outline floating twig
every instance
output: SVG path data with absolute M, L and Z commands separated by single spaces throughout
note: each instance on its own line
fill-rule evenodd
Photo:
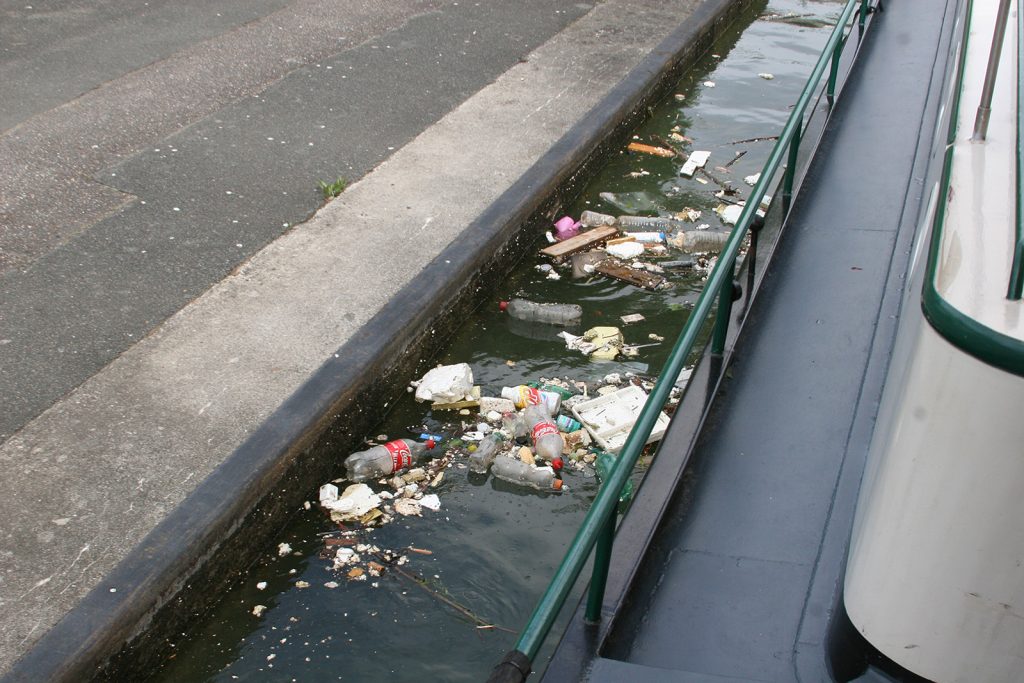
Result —
M 682 157 L 686 157 L 685 152 L 680 148 L 676 146 L 664 138 L 658 135 L 652 135 L 652 139 L 657 142 L 661 145 L 673 151 L 677 156 Z
M 746 154 L 748 150 L 742 150 L 735 155 L 733 159 L 724 164 L 724 167 L 728 169 L 730 167 Z
M 412 582 L 426 592 L 464 616 L 476 625 L 478 629 L 494 629 L 513 634 L 517 632 L 498 625 L 489 623 L 475 614 L 468 608 L 429 586 L 425 578 L 406 571 L 394 564 L 390 564 L 388 569 Z
M 766 136 L 734 141 L 726 143 L 732 145 L 765 141 L 778 140 L 779 136 L 775 135 L 773 136 Z

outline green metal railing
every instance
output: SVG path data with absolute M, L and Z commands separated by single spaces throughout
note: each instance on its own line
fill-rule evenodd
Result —
M 852 27 L 851 18 L 859 13 L 858 28 L 863 33 L 865 16 L 871 11 L 868 0 L 849 0 L 836 25 L 765 165 L 701 293 L 608 477 L 604 482 L 547 588 L 520 634 L 515 647 L 495 669 L 490 681 L 525 680 L 532 663 L 592 551 L 595 555 L 585 613 L 587 623 L 597 623 L 600 619 L 616 527 L 619 493 L 626 484 L 676 380 L 696 346 L 700 333 L 718 298 L 718 308 L 711 342 L 713 353 L 720 354 L 724 351 L 731 315 L 731 308 L 739 286 L 734 280 L 737 257 L 749 230 L 754 238 L 761 222 L 756 214 L 783 161 L 787 159 L 783 179 L 783 210 L 788 211 L 796 174 L 797 157 L 804 130 L 804 116 L 827 68 L 829 75 L 826 92 L 830 104 L 834 96 L 840 57 L 847 38 L 846 30 Z

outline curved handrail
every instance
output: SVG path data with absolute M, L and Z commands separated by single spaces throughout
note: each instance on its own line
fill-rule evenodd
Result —
M 803 118 L 826 69 L 831 66 L 828 88 L 829 100 L 834 93 L 836 66 L 846 41 L 845 31 L 859 5 L 862 20 L 869 11 L 868 0 L 848 0 L 760 175 L 700 295 L 669 356 L 668 360 L 622 448 L 612 469 L 583 520 L 564 557 L 518 638 L 515 648 L 503 661 L 524 677 L 593 549 L 598 546 L 591 583 L 586 616 L 589 622 L 599 619 L 616 520 L 615 513 L 620 492 L 627 482 L 675 382 L 696 344 L 701 330 L 712 310 L 717 295 L 721 303 L 719 317 L 728 320 L 728 310 L 733 297 L 733 280 L 737 256 L 758 209 L 784 160 L 788 157 L 784 181 L 784 201 L 788 202 L 794 179 L 796 158 L 803 132 Z M 498 667 L 490 680 L 506 680 Z
M 1024 149 L 1022 149 L 1022 137 L 1024 137 L 1024 123 L 1021 119 L 1021 112 L 1024 112 L 1024 88 L 1019 87 L 1024 81 L 1024 24 L 1024 14 L 1018 5 L 1017 15 L 1018 19 L 1017 36 L 1017 73 L 1018 93 L 1017 108 L 1016 171 L 1017 178 L 1016 189 L 1016 208 L 1015 217 L 1016 221 L 1015 246 L 1007 298 L 1013 300 L 1020 300 L 1024 294 L 1024 210 L 1022 203 L 1024 196 L 1022 189 L 1022 171 L 1024 171 Z

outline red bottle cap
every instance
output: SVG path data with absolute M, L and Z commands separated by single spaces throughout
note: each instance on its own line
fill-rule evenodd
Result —
M 553 470 L 558 471 L 562 469 L 564 465 L 562 458 L 559 457 L 552 460 L 550 464 Z
M 427 450 L 432 449 L 436 446 L 436 442 L 432 439 L 428 439 L 425 443 Z
M 507 301 L 503 301 L 499 302 L 499 309 L 500 311 L 504 311 L 508 308 L 509 302 Z

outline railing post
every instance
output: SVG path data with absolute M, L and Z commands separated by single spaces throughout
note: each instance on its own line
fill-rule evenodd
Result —
M 827 83 L 827 98 L 830 108 L 834 103 L 835 89 L 837 84 L 839 63 L 844 45 L 844 41 L 839 41 L 833 51 L 829 76 Z
M 592 625 L 601 622 L 601 612 L 607 580 L 616 525 L 616 513 L 614 508 L 602 526 L 596 541 L 594 560 L 585 613 L 585 622 Z
M 717 355 L 723 354 L 728 333 L 733 302 L 737 297 L 738 286 L 732 278 L 735 267 L 735 259 L 726 266 L 730 271 L 730 279 L 724 281 L 719 291 L 718 309 L 717 309 L 712 340 L 712 354 Z
M 980 102 L 977 111 L 972 141 L 982 142 L 986 139 L 988 124 L 991 112 L 991 105 L 1004 37 L 1006 31 L 1010 0 L 1001 0 L 998 8 L 987 68 Z
M 865 28 L 866 21 L 866 17 L 869 12 L 869 0 L 861 0 L 861 3 L 858 20 L 858 28 L 859 36 L 862 36 Z
M 796 128 L 790 144 L 786 169 L 784 174 L 783 187 L 783 193 L 784 209 L 788 214 L 794 183 L 799 150 L 802 134 L 802 121 Z
M 763 228 L 765 224 L 765 218 L 759 215 L 755 215 L 749 226 L 750 244 L 746 257 L 747 273 L 747 281 L 746 292 L 753 292 L 756 273 L 756 265 L 759 233 Z M 748 296 L 746 303 L 746 307 L 749 307 L 750 297 Z M 743 313 L 745 316 L 746 308 L 745 308 Z

